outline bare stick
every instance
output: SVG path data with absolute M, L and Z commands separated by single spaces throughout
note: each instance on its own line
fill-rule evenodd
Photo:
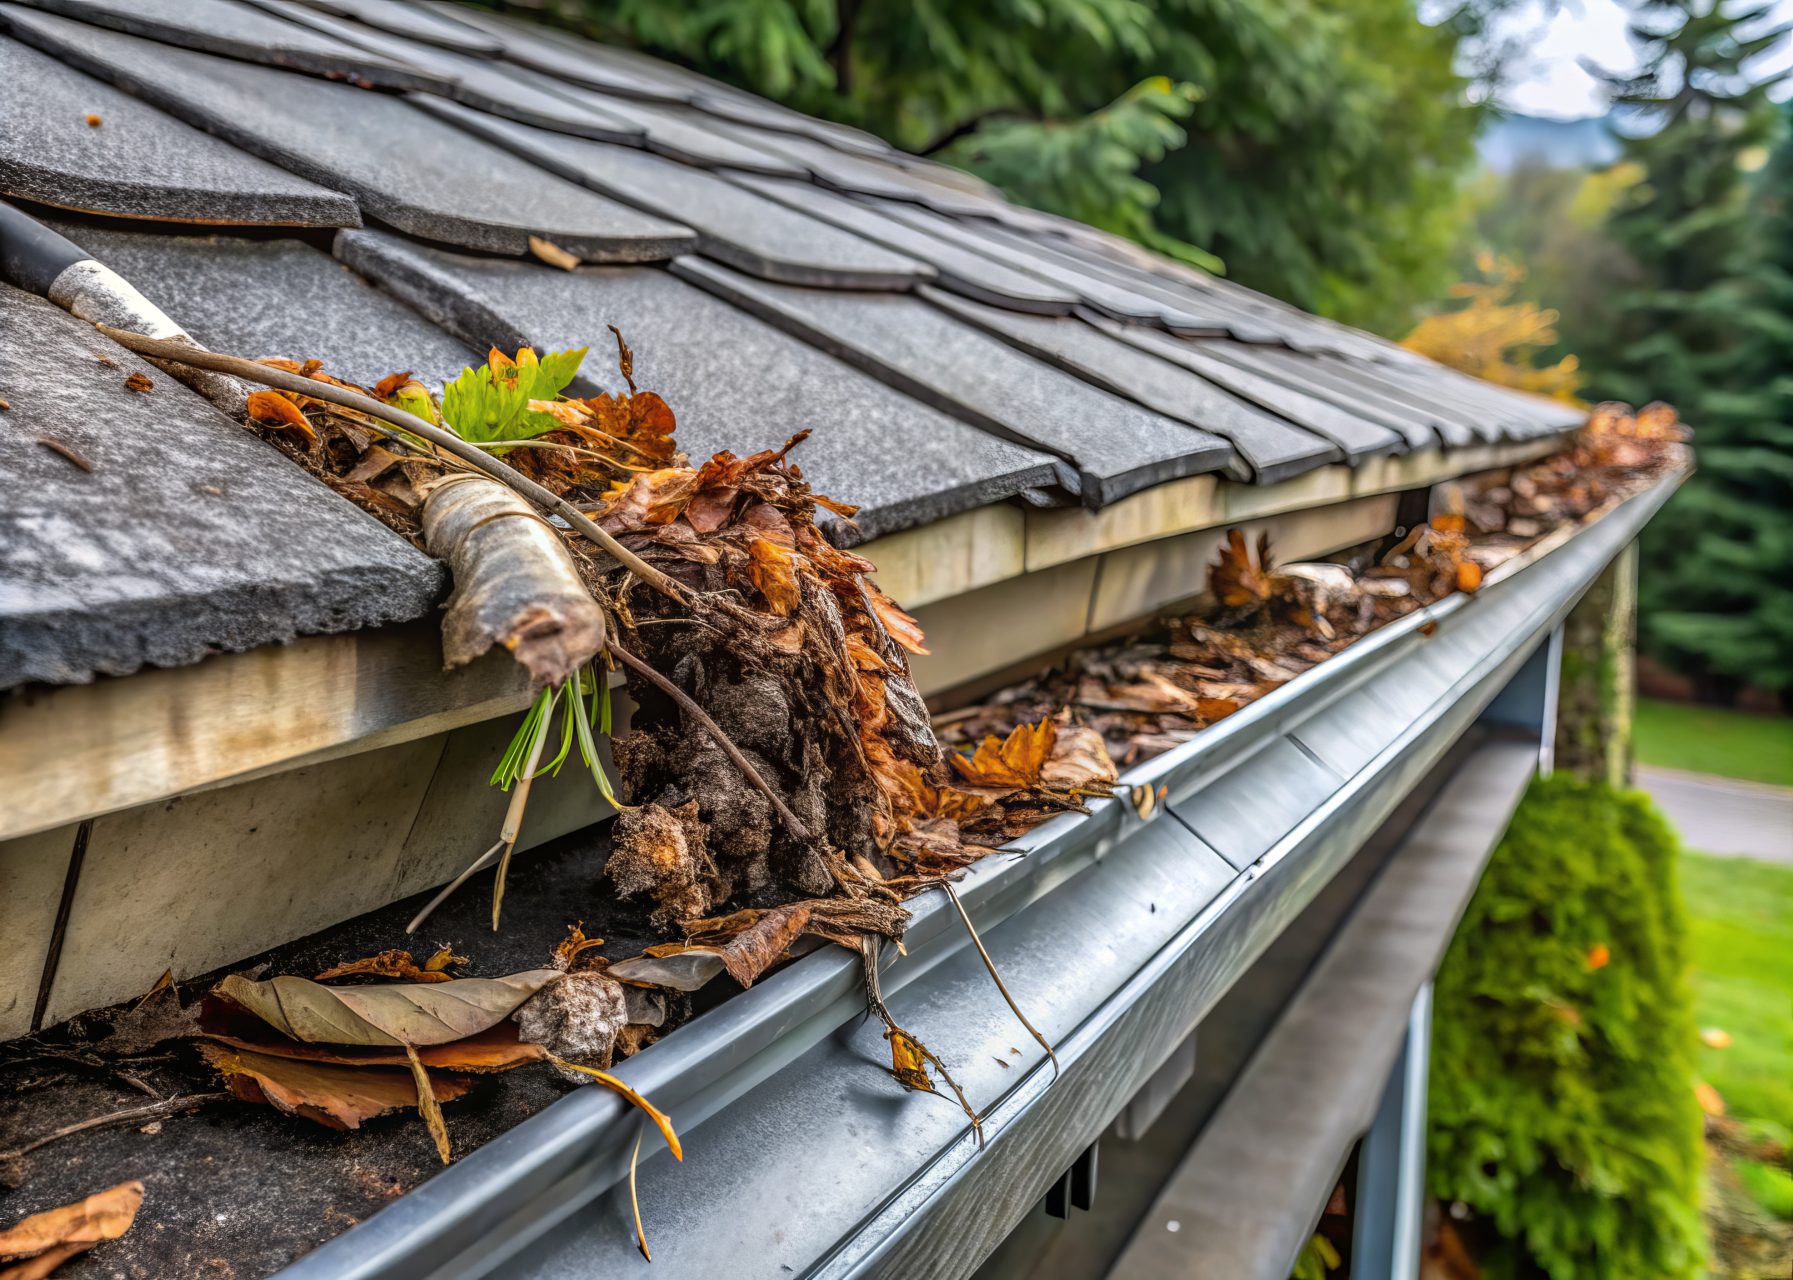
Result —
M 504 849 L 505 843 L 502 837 L 444 888 L 410 921 L 405 930 L 406 934 L 414 934 L 435 910 L 473 875 L 492 863 Z
M 138 1107 L 104 1114 L 51 1131 L 11 1151 L 0 1152 L 0 1163 L 20 1158 L 46 1145 L 86 1130 L 160 1119 L 227 1099 L 231 1095 L 224 1093 L 186 1094 Z
M 1053 1047 L 1038 1029 L 1034 1027 L 1021 1011 L 1012 995 L 1008 990 L 952 884 L 945 878 L 935 881 L 946 893 L 956 910 L 995 985 L 1016 1018 L 1046 1052 L 1053 1066 L 1055 1080 L 1060 1072 L 1060 1066 Z
M 699 705 L 665 676 L 621 646 L 612 638 L 608 643 L 608 649 L 617 659 L 653 684 L 668 696 L 706 731 L 741 772 L 767 799 L 791 835 L 801 840 L 808 840 L 810 836 L 805 826 L 760 775 L 727 735 Z
M 157 359 L 231 374 L 244 380 L 300 394 L 356 410 L 428 441 L 513 489 L 540 508 L 560 516 L 568 525 L 598 545 L 648 584 L 676 601 L 685 602 L 685 592 L 672 579 L 637 556 L 565 499 L 453 433 L 402 410 L 395 409 L 370 396 L 239 357 L 200 350 L 178 342 L 155 339 L 100 324 L 95 328 L 124 347 Z

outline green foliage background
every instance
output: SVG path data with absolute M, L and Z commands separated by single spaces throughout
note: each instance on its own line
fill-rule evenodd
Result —
M 1468 0 L 1443 22 L 1423 24 L 1410 0 L 561 0 L 539 0 L 521 7 L 614 42 L 632 44 L 814 114 L 863 127 L 904 147 L 971 168 L 1023 202 L 1110 229 L 1205 266 L 1221 264 L 1239 281 L 1343 320 L 1397 335 L 1410 326 L 1417 305 L 1443 295 L 1461 216 L 1457 196 L 1480 118 L 1452 64 L 1460 43 L 1508 0 Z
M 1560 774 L 1534 783 L 1494 856 L 1437 978 L 1430 1095 L 1429 1177 L 1432 1191 L 1447 1202 L 1461 1201 L 1496 1232 L 1484 1261 L 1489 1278 L 1547 1275 L 1554 1280 L 1677 1280 L 1701 1275 L 1701 1116 L 1693 1095 L 1694 1032 L 1685 977 L 1685 930 L 1675 873 L 1675 836 L 1644 797 Z M 1607 948 L 1608 963 L 1594 963 L 1595 947 Z

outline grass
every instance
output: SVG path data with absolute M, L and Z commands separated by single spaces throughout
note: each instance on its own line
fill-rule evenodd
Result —
M 1634 730 L 1637 759 L 1644 764 L 1793 787 L 1793 718 L 1755 714 L 1692 704 L 1640 699 L 1636 708 Z
M 1681 879 L 1688 914 L 1697 1025 L 1729 1032 L 1733 1042 L 1727 1048 L 1700 1047 L 1698 1065 L 1701 1076 L 1724 1096 L 1729 1113 L 1743 1120 L 1758 1120 L 1793 1129 L 1793 868 L 1742 858 L 1718 857 L 1690 852 L 1683 855 Z

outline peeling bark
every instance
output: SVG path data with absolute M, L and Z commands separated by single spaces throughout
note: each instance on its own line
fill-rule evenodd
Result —
M 530 504 L 505 485 L 486 477 L 457 475 L 433 484 L 424 503 L 422 522 L 427 551 L 450 564 L 455 585 L 442 623 L 445 666 L 452 669 L 472 661 L 498 643 L 531 673 L 532 688 L 560 684 L 601 651 L 606 633 L 602 612 L 585 587 L 563 539 Z

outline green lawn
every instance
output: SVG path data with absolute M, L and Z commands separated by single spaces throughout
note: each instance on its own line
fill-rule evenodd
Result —
M 1793 868 L 1742 858 L 1718 857 L 1689 852 L 1681 859 L 1681 881 L 1688 914 L 1697 1025 L 1728 1032 L 1733 1042 L 1726 1048 L 1700 1047 L 1699 1072 L 1725 1099 L 1728 1112 L 1742 1121 L 1762 1121 L 1793 1130 Z
M 1644 699 L 1637 703 L 1634 729 L 1636 753 L 1639 763 L 1793 787 L 1793 718 L 1761 715 L 1704 706 Z

